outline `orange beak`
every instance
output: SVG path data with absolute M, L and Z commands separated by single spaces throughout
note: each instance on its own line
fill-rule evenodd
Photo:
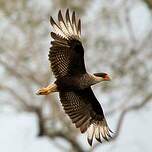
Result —
M 104 78 L 105 81 L 110 81 L 111 79 L 107 74 Z

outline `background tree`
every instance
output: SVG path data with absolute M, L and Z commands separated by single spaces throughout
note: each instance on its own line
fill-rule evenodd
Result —
M 21 0 L 0 0 L 0 61 L 0 107 L 2 112 L 8 107 L 18 112 L 34 113 L 37 117 L 37 124 L 39 128 L 38 136 L 46 136 L 53 141 L 56 139 L 64 139 L 68 144 L 63 146 L 60 141 L 56 140 L 59 148 L 66 151 L 75 151 L 80 152 L 93 150 L 81 144 L 80 133 L 71 122 L 62 109 L 59 99 L 56 94 L 43 97 L 36 97 L 35 92 L 38 88 L 48 84 L 50 80 L 53 82 L 54 78 L 50 69 L 47 58 L 51 39 L 49 33 L 51 31 L 49 23 L 49 15 L 56 16 L 60 7 L 64 10 L 68 7 L 71 10 L 75 10 L 82 20 L 82 35 L 85 52 L 85 57 L 87 68 L 90 72 L 100 72 L 105 71 L 111 74 L 113 79 L 112 83 L 105 83 L 94 87 L 94 90 L 99 100 L 103 106 L 109 121 L 116 120 L 115 122 L 110 124 L 115 132 L 113 140 L 117 140 L 118 135 L 121 133 L 121 129 L 126 115 L 132 111 L 136 112 L 141 109 L 149 108 L 152 100 L 152 49 L 152 27 L 151 0 L 115 0 L 91 1 L 87 0 L 83 1 L 57 0 L 46 0 L 42 2 L 33 0 L 29 1 Z M 134 14 L 139 14 L 138 9 L 143 10 L 140 12 L 146 12 L 146 15 L 142 14 L 136 17 Z M 96 144 L 92 149 L 97 149 L 100 144 Z M 106 142 L 105 144 L 110 144 Z

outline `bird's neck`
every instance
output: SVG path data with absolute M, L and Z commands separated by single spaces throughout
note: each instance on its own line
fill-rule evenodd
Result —
M 84 88 L 90 87 L 91 86 L 100 82 L 103 81 L 102 78 L 94 76 L 93 74 L 84 74 L 86 75 L 82 75 L 84 76 L 80 78 L 81 84 L 85 85 L 84 86 Z M 82 78 L 82 79 L 81 80 L 81 78 Z M 83 81 L 82 82 L 82 80 L 83 80 Z
M 92 78 L 92 82 L 93 84 L 92 85 L 96 84 L 103 81 L 103 78 L 95 76 L 96 75 L 90 74 L 91 80 Z

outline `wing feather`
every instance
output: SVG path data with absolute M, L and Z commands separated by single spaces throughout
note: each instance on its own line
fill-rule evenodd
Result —
M 68 44 L 68 41 L 64 38 L 53 32 L 51 32 L 51 36 L 55 41 L 59 41 L 61 43 Z
M 60 99 L 65 111 L 71 119 L 77 128 L 80 128 L 80 130 L 83 134 L 86 130 L 88 133 L 88 141 L 91 146 L 92 144 L 94 136 L 96 140 L 100 142 L 101 142 L 101 136 L 99 135 L 102 135 L 103 139 L 108 140 L 109 140 L 110 137 L 111 139 L 110 130 L 108 126 L 102 109 L 94 94 L 93 93 L 91 88 L 88 88 L 83 90 L 77 91 L 66 92 L 60 91 Z
M 72 23 L 74 34 L 77 35 L 78 33 L 77 32 L 77 28 L 76 21 L 75 12 L 73 10 L 72 17 Z
M 84 117 L 76 122 L 76 127 L 78 128 L 82 126 L 89 118 L 88 116 L 84 116 Z
M 80 38 L 81 32 L 81 20 L 79 19 L 78 23 L 78 27 L 77 30 L 79 31 L 77 31 Z
M 60 10 L 58 14 L 58 16 L 59 24 L 62 30 L 65 34 L 66 35 L 68 36 L 69 34 L 69 32 L 65 23 L 62 15 L 61 10 Z
M 66 19 L 66 23 L 64 20 L 60 9 L 58 16 L 59 24 L 56 23 L 52 17 L 50 17 L 50 22 L 54 30 L 54 32 L 51 32 L 51 36 L 53 39 L 53 41 L 51 41 L 51 45 L 49 53 L 49 60 L 51 63 L 51 68 L 56 78 L 60 78 L 62 77 L 70 74 L 71 75 L 82 73 L 86 73 L 86 71 L 84 61 L 84 55 L 83 57 L 84 52 L 82 44 L 80 38 L 81 28 L 80 19 L 78 22 L 78 26 L 76 22 L 75 12 L 74 11 L 70 20 L 69 10 L 67 8 L 65 19 Z M 71 21 L 72 18 L 72 23 Z
M 73 29 L 70 17 L 69 13 L 69 9 L 67 9 L 66 14 L 66 22 L 68 30 L 71 35 L 73 35 Z
M 63 37 L 66 37 L 67 38 L 63 31 L 56 23 L 52 17 L 50 17 L 50 22 L 56 33 Z

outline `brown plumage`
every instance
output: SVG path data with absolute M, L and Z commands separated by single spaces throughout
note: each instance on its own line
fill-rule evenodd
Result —
M 72 13 L 72 17 L 70 17 L 68 8 L 65 15 L 65 21 L 63 18 L 61 11 L 59 11 L 58 15 L 58 19 L 59 23 L 57 24 L 51 16 L 50 20 L 51 24 L 55 32 L 51 32 L 51 36 L 53 39 L 49 54 L 49 59 L 51 63 L 51 68 L 56 78 L 55 85 L 53 86 L 59 92 L 60 99 L 64 109 L 66 113 L 70 118 L 77 128 L 80 128 L 81 133 L 88 132 L 88 141 L 91 146 L 94 136 L 97 141 L 101 142 L 101 135 L 106 141 L 111 137 L 110 133 L 111 131 L 108 126 L 101 106 L 94 94 L 90 86 L 104 80 L 109 80 L 108 74 L 103 73 L 99 73 L 92 75 L 88 74 L 85 67 L 84 60 L 84 50 L 81 41 L 80 37 L 81 33 L 81 23 L 80 19 L 76 20 L 75 12 Z

